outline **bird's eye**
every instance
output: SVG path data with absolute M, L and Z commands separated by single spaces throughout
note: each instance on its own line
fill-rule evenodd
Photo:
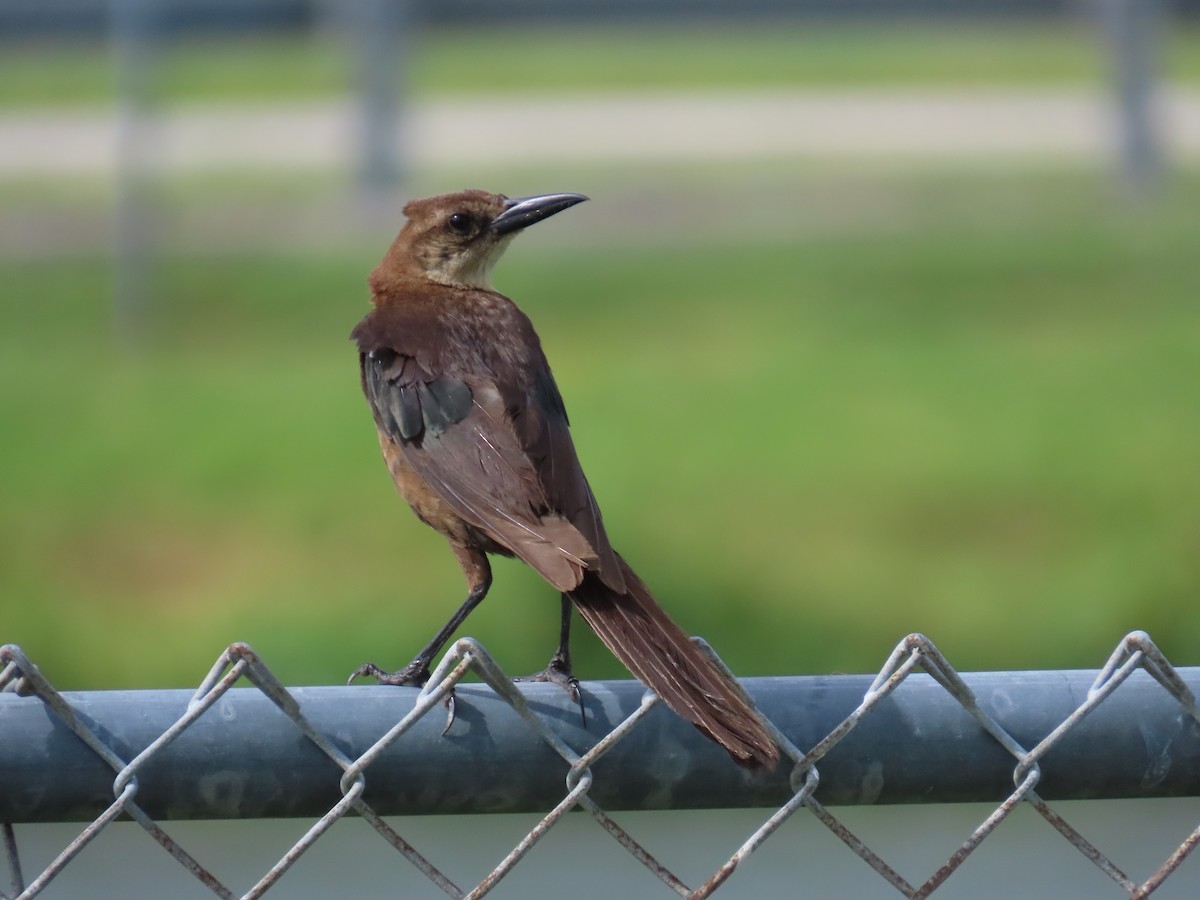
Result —
M 447 226 L 453 232 L 460 235 L 467 235 L 472 229 L 473 223 L 471 218 L 467 213 L 457 212 L 451 215 L 447 222 Z

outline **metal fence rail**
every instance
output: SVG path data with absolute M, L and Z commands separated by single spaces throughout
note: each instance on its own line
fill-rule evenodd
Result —
M 197 691 L 57 692 L 15 644 L 0 650 L 0 821 L 11 889 L 1 897 L 34 897 L 110 822 L 125 814 L 142 825 L 161 846 L 219 897 L 236 896 L 166 833 L 160 821 L 183 818 L 316 817 L 317 821 L 243 896 L 260 897 L 340 818 L 355 811 L 448 897 L 483 897 L 573 807 L 585 809 L 668 890 L 682 896 L 709 897 L 791 814 L 804 807 L 904 896 L 931 895 L 1019 804 L 1027 804 L 1130 896 L 1147 896 L 1173 873 L 1200 841 L 1200 825 L 1147 876 L 1130 876 L 1050 807 L 1047 799 L 1200 795 L 1200 669 L 1174 669 L 1144 632 L 1125 637 L 1100 672 L 957 673 L 927 638 L 913 634 L 898 645 L 877 677 L 747 678 L 743 683 L 791 762 L 769 776 L 749 776 L 633 682 L 585 683 L 587 724 L 562 692 L 548 685 L 515 685 L 474 640 L 456 642 L 423 691 L 383 687 L 285 689 L 246 644 L 227 648 Z M 843 804 L 981 800 L 1000 803 L 941 866 L 915 886 L 845 827 L 826 807 Z M 620 809 L 766 806 L 771 815 L 695 890 L 663 866 L 609 814 Z M 383 820 L 384 815 L 420 812 L 550 811 L 477 886 L 463 889 Z M 86 827 L 41 873 L 24 882 L 13 823 L 84 820 Z M 455 690 L 456 719 L 445 735 L 444 699 Z M 471 672 L 486 684 L 459 684 Z

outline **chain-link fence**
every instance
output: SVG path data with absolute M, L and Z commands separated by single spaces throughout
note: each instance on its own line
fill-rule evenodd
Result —
M 711 895 L 792 815 L 803 807 L 905 897 L 925 897 L 939 888 L 1014 809 L 1027 804 L 1129 896 L 1147 896 L 1173 874 L 1200 840 L 1200 825 L 1149 874 L 1130 875 L 1048 804 L 1048 799 L 1200 795 L 1200 715 L 1195 698 L 1200 669 L 1174 669 L 1144 632 L 1124 637 L 1099 673 L 1045 672 L 959 674 L 927 638 L 914 634 L 898 644 L 878 676 L 746 679 L 744 685 L 791 763 L 766 778 L 743 772 L 632 681 L 585 684 L 587 717 L 549 685 L 515 685 L 475 640 L 456 642 L 424 690 L 385 688 L 285 688 L 246 644 L 229 646 L 196 691 L 58 692 L 15 644 L 0 648 L 0 816 L 11 887 L 2 897 L 36 897 L 107 825 L 124 815 L 139 823 L 167 853 L 219 897 L 237 896 L 163 829 L 161 819 L 316 815 L 316 822 L 242 897 L 261 897 L 338 820 L 354 811 L 435 886 L 450 897 L 479 897 L 489 892 L 573 808 L 583 808 L 668 891 L 697 898 Z M 910 882 L 828 809 L 837 804 L 970 800 L 1002 801 L 922 883 Z M 762 824 L 699 886 L 688 886 L 617 822 L 610 810 L 650 808 L 772 807 Z M 476 886 L 465 889 L 383 818 L 395 813 L 512 811 L 520 809 L 550 810 Z M 89 822 L 45 869 L 25 882 L 13 823 L 78 820 Z M 471 673 L 487 687 L 461 683 Z

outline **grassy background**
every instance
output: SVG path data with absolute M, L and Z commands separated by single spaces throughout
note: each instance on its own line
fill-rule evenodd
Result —
M 1040 22 L 1033 26 L 992 23 L 979 27 L 790 25 L 688 26 L 617 28 L 426 29 L 404 49 L 405 86 L 415 96 L 518 92 L 552 93 L 619 90 L 914 86 L 1093 86 L 1109 77 L 1102 37 L 1091 23 Z M 155 84 L 163 101 L 297 100 L 338 95 L 351 83 L 353 49 L 333 32 L 306 37 L 198 38 L 177 41 L 156 60 Z M 0 55 L 0 108 L 108 103 L 114 89 L 114 71 L 107 51 L 93 41 L 73 46 L 7 44 Z M 1163 36 L 1162 72 L 1174 81 L 1200 82 L 1200 27 L 1175 27 Z
M 519 299 L 538 325 L 573 417 L 575 438 L 615 542 L 688 630 L 707 636 L 739 674 L 874 671 L 903 634 L 924 630 L 963 668 L 1095 667 L 1126 630 L 1145 627 L 1180 664 L 1200 661 L 1200 481 L 1199 171 L 1179 170 L 1149 202 L 1127 203 L 1106 173 L 1094 169 L 750 164 L 731 166 L 413 173 L 413 195 L 477 184 L 518 194 L 556 188 L 587 191 L 596 200 L 522 237 L 497 272 L 497 286 Z M 105 227 L 112 186 L 87 180 L 0 183 L 5 222 L 27 221 L 18 253 L 0 248 L 0 641 L 18 641 L 61 688 L 193 685 L 227 642 L 248 640 L 287 683 L 338 682 L 365 658 L 398 667 L 438 628 L 464 592 L 450 551 L 395 496 L 380 458 L 346 334 L 366 309 L 364 278 L 387 244 L 384 233 L 362 239 L 333 225 L 339 176 L 269 175 L 186 179 L 162 186 L 165 254 L 137 342 L 115 341 L 109 264 L 74 227 Z M 663 42 L 661 32 L 590 31 L 534 36 L 498 70 L 488 59 L 505 35 L 432 33 L 415 48 L 411 87 L 418 98 L 471 92 L 852 85 L 1095 84 L 1104 66 L 1084 28 L 970 31 L 726 29 Z M 347 80 L 335 41 L 185 42 L 162 63 L 168 101 L 332 97 Z M 492 595 L 467 626 L 513 673 L 542 667 L 556 639 L 557 602 L 549 588 L 516 563 L 499 561 Z M 107 101 L 107 60 L 97 48 L 5 47 L 0 56 L 0 110 L 28 109 Z M 1195 30 L 1170 33 L 1165 66 L 1174 78 L 1200 78 Z M 583 678 L 622 674 L 591 635 L 579 635 L 577 667 Z
M 792 176 L 788 225 L 747 212 L 736 235 L 605 233 L 603 199 L 522 237 L 498 271 L 498 287 L 521 299 L 539 326 L 573 416 L 577 444 L 617 544 L 689 629 L 709 637 L 739 673 L 873 670 L 903 633 L 925 630 L 964 668 L 1095 665 L 1125 630 L 1145 627 L 1183 662 L 1193 661 L 1200 624 L 1200 496 L 1194 466 L 1200 455 L 1200 316 L 1194 224 L 1200 177 L 1180 175 L 1160 203 L 1131 209 L 1096 175 L 1028 172 L 984 179 L 971 174 Z M 333 682 L 364 659 L 403 663 L 461 599 L 460 575 L 446 547 L 395 498 L 379 456 L 346 334 L 365 308 L 364 278 L 382 246 L 334 255 L 173 256 L 161 270 L 159 298 L 136 350 L 114 346 L 105 260 L 5 262 L 0 357 L 6 465 L 0 498 L 0 596 L 5 597 L 4 640 L 18 640 L 64 687 L 189 684 L 231 639 L 249 640 L 289 682 Z M 553 645 L 557 607 L 552 592 L 516 563 L 499 563 L 496 588 L 469 625 L 512 671 L 539 668 Z M 592 677 L 620 672 L 590 635 L 580 640 L 580 672 Z M 726 179 L 709 199 L 743 196 L 761 182 Z M 855 194 L 875 201 L 846 212 Z

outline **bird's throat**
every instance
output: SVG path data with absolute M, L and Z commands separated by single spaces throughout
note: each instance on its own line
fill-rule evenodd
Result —
M 492 290 L 491 275 L 492 271 L 514 235 L 510 234 L 502 237 L 488 246 L 478 246 L 470 248 L 470 252 L 448 254 L 426 262 L 425 275 L 431 280 L 451 286 Z

